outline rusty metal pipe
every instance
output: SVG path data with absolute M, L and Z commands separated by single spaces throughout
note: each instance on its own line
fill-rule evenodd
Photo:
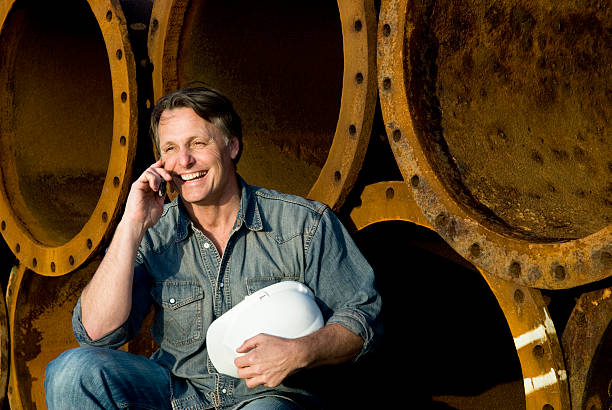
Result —
M 508 0 L 501 2 L 459 1 L 413 2 L 382 0 L 378 31 L 378 80 L 382 112 L 393 152 L 405 180 L 409 181 L 415 199 L 434 229 L 460 254 L 487 272 L 523 285 L 552 289 L 569 288 L 608 277 L 612 271 L 612 221 L 610 121 L 611 117 L 609 84 L 612 56 L 607 29 L 612 18 L 612 10 L 597 2 L 577 6 L 574 2 Z
M 98 0 L 58 3 L 3 0 L 0 4 L 0 149 L 0 231 L 13 252 L 25 266 L 43 275 L 61 275 L 76 269 L 96 251 L 112 227 L 129 187 L 131 167 L 136 145 L 137 121 L 135 69 L 124 17 L 116 2 Z
M 376 102 L 375 56 L 376 14 L 372 0 L 331 2 L 287 1 L 250 2 L 242 1 L 225 2 L 176 0 L 155 2 L 150 25 L 149 54 L 154 67 L 153 84 L 155 98 L 196 81 L 204 82 L 228 95 L 243 119 L 245 149 L 237 170 L 248 182 L 317 199 L 338 209 L 355 181 L 366 151 Z

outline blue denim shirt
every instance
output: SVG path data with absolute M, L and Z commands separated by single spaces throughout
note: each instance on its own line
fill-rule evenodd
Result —
M 205 335 L 211 322 L 257 290 L 282 280 L 294 280 L 306 284 L 313 292 L 327 324 L 341 324 L 364 339 L 361 355 L 371 349 L 382 300 L 375 289 L 373 271 L 333 212 L 325 205 L 299 197 L 248 185 L 240 179 L 242 193 L 240 207 L 224 253 L 220 256 L 212 242 L 193 225 L 178 198 L 166 205 L 158 223 L 147 232 L 137 253 L 134 280 L 132 311 L 124 326 L 95 341 L 89 338 L 81 322 L 80 300 L 74 311 L 73 330 L 80 344 L 116 348 L 127 342 L 137 333 L 152 303 L 156 313 L 152 330 L 153 338 L 161 348 L 151 357 L 174 374 L 172 407 L 193 409 L 232 406 L 261 395 L 278 395 L 305 403 L 311 399 L 306 386 L 289 386 L 284 383 L 274 389 L 261 386 L 249 389 L 243 380 L 217 373 L 207 354 Z

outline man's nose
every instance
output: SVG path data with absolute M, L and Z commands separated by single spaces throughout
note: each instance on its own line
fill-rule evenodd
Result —
M 187 149 L 180 151 L 178 160 L 181 167 L 188 167 L 194 164 L 194 159 L 190 150 Z

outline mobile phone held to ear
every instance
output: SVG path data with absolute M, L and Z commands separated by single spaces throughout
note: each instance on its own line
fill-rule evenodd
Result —
M 167 187 L 167 181 L 163 180 L 162 180 L 160 184 L 157 192 L 159 196 L 159 197 L 163 197 L 166 193 Z

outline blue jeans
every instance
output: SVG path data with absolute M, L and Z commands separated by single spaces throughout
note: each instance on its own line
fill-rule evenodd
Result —
M 49 410 L 60 409 L 119 409 L 123 408 L 140 409 L 171 409 L 171 376 L 166 368 L 147 358 L 122 351 L 95 347 L 82 347 L 66 351 L 47 366 L 44 385 L 46 393 L 46 403 Z M 288 400 L 278 397 L 263 397 L 236 407 L 245 410 L 258 410 L 262 409 L 277 410 L 290 410 L 300 408 Z

